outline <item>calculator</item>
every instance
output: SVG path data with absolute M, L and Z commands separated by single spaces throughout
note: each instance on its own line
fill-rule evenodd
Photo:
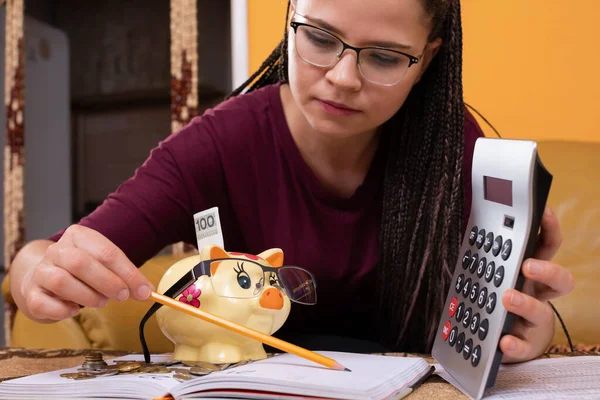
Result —
M 462 242 L 432 350 L 432 355 L 443 368 L 455 386 L 472 399 L 481 399 L 486 389 L 494 386 L 496 377 L 503 355 L 499 348 L 499 341 L 503 335 L 509 332 L 515 315 L 506 311 L 501 300 L 503 293 L 510 288 L 521 290 L 524 280 L 520 270 L 523 261 L 532 256 L 536 244 L 541 221 L 553 177 L 542 164 L 534 141 L 487 138 L 478 138 L 475 145 L 472 168 L 472 202 L 470 215 Z

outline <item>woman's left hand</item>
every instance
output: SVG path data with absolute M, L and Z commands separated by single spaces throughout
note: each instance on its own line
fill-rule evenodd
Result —
M 541 234 L 533 257 L 524 261 L 522 267 L 522 272 L 526 279 L 521 292 L 511 289 L 507 290 L 502 297 L 502 302 L 507 311 L 516 314 L 511 331 L 500 340 L 500 348 L 504 355 L 503 363 L 511 363 L 525 361 L 533 359 L 543 354 L 549 347 L 554 335 L 554 316 L 553 311 L 548 301 L 567 294 L 574 288 L 574 279 L 570 272 L 560 265 L 550 262 L 559 249 L 562 238 L 560 227 L 557 217 L 547 206 L 541 221 Z

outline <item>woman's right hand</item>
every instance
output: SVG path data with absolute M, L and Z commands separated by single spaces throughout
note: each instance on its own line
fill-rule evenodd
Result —
M 119 248 L 99 232 L 80 225 L 71 225 L 58 242 L 44 245 L 36 258 L 25 246 L 15 258 L 11 266 L 11 290 L 18 306 L 30 319 L 46 322 L 56 321 L 75 316 L 79 312 L 80 306 L 103 308 L 111 298 L 122 302 L 128 299 L 146 300 L 154 289 L 152 285 Z

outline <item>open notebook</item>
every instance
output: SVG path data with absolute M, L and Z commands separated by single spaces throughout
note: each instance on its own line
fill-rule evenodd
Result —
M 42 393 L 45 398 L 87 398 L 116 397 L 122 399 L 142 399 L 166 397 L 170 395 L 176 399 L 219 397 L 253 399 L 297 399 L 312 396 L 328 399 L 398 399 L 407 395 L 428 376 L 432 373 L 434 368 L 423 359 L 323 351 L 319 353 L 334 359 L 352 371 L 331 370 L 297 356 L 286 353 L 183 382 L 177 380 L 170 374 L 115 375 L 77 381 L 60 377 L 61 373 L 76 372 L 77 367 L 0 382 L 0 399 L 34 398 Z M 128 356 L 109 361 L 109 365 L 116 360 L 142 360 L 141 356 Z M 153 355 L 154 362 L 166 361 Z

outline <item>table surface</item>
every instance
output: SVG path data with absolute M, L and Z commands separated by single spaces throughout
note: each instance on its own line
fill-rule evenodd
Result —
M 0 381 L 3 381 L 29 375 L 77 366 L 83 363 L 85 355 L 91 352 L 95 352 L 99 350 L 43 349 L 0 348 Z M 433 399 L 452 400 L 469 398 L 438 376 L 431 376 L 408 397 L 412 400 Z M 541 358 L 562 357 L 586 355 L 600 355 L 600 351 L 579 351 L 571 353 L 561 352 L 544 354 Z M 407 357 L 421 357 L 431 363 L 436 363 L 430 355 L 403 353 L 384 353 L 388 355 Z M 130 352 L 102 350 L 104 358 L 109 359 L 129 354 Z

